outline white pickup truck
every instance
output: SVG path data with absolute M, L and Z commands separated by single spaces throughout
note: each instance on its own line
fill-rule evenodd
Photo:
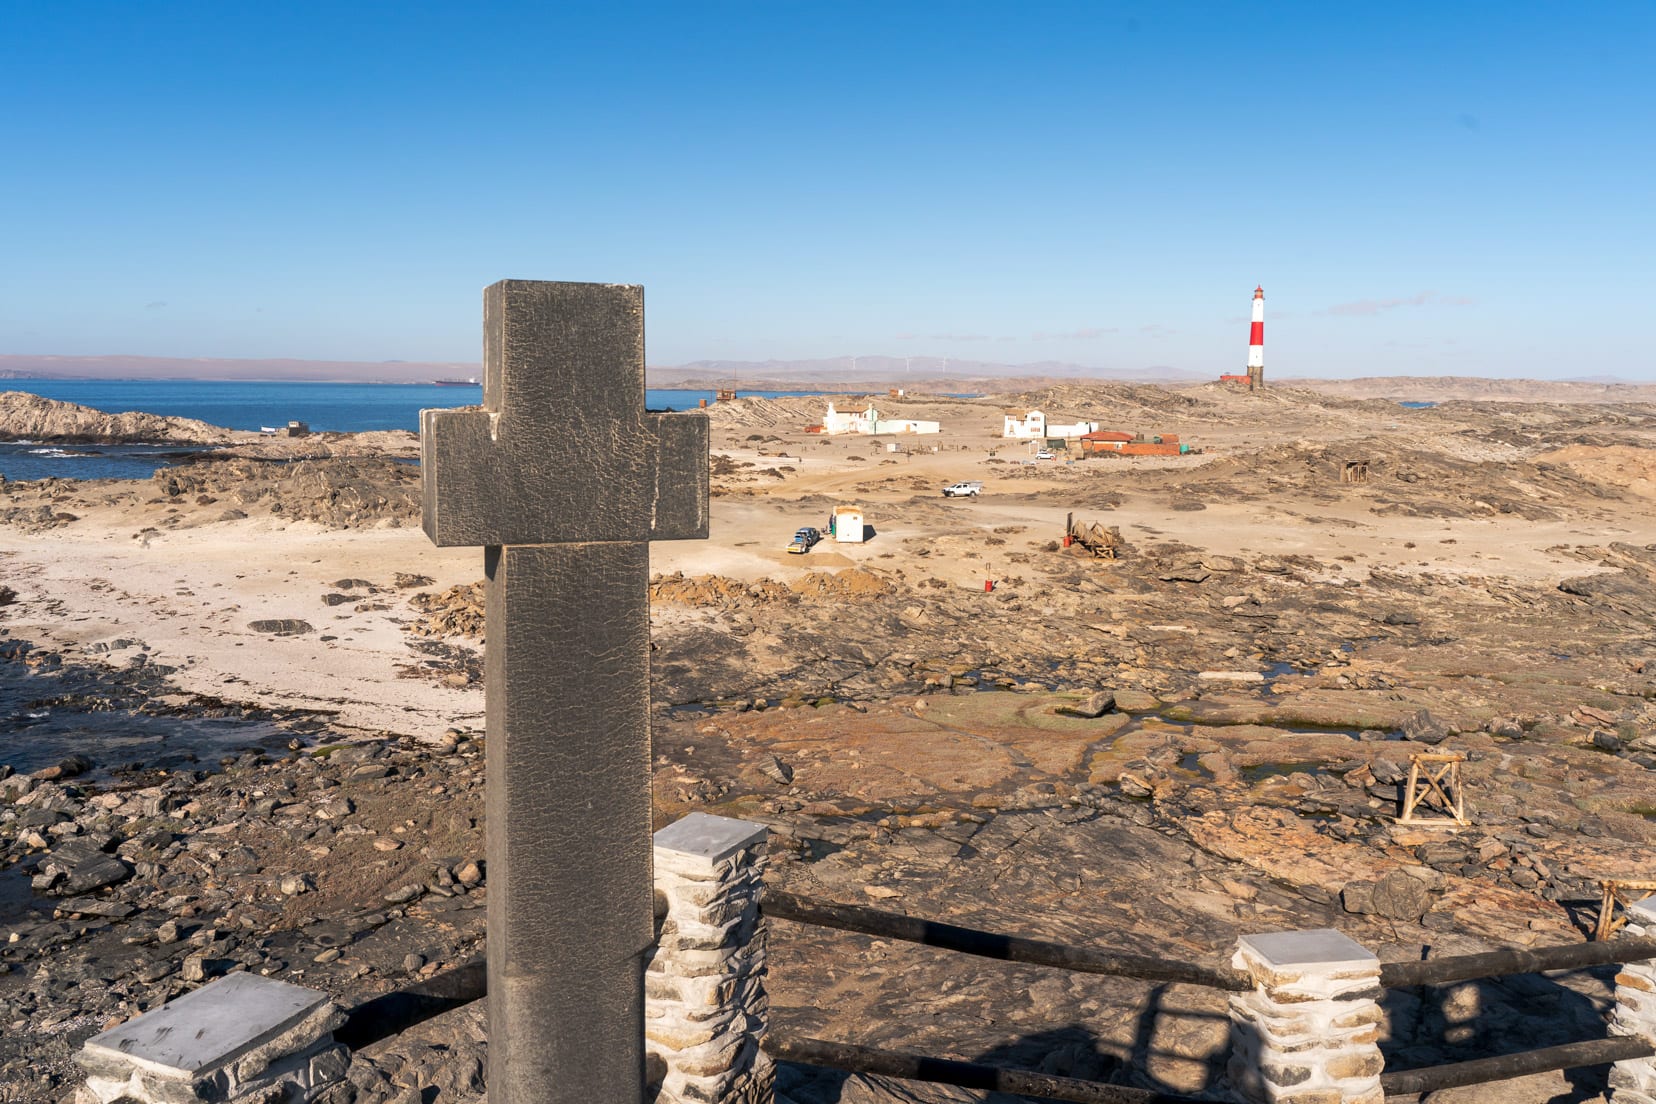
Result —
M 942 490 L 943 497 L 976 497 L 982 492 L 982 483 L 977 481 L 962 481 L 945 486 Z

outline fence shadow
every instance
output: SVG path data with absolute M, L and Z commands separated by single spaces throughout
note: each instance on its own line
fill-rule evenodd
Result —
M 1389 989 L 1380 1002 L 1387 1021 L 1379 1044 L 1388 1070 L 1435 1066 L 1525 1050 L 1556 1046 L 1606 1035 L 1603 1012 L 1591 999 L 1551 977 L 1538 974 L 1522 974 L 1433 986 Z M 1570 1068 L 1560 1073 L 1570 1088 L 1536 1104 L 1580 1104 L 1602 1100 L 1607 1088 L 1608 1065 Z M 1616 964 L 1571 971 L 1577 976 L 1594 978 L 1608 990 L 1613 989 Z
M 1164 1011 L 1167 984 L 1155 986 L 1134 1019 L 1134 1031 L 1125 1058 L 1118 1042 L 1107 1047 L 1092 1029 L 1075 1023 L 1032 1032 L 1009 1042 L 962 1057 L 977 1064 L 1149 1090 L 1181 1096 L 1206 1097 L 1219 1092 L 1228 1047 L 1206 1056 L 1179 1056 L 1179 1060 L 1208 1066 L 1201 1087 L 1172 1085 L 1148 1073 L 1153 1059 L 1169 1056 L 1155 1048 L 1154 1041 L 1161 1018 L 1167 1013 L 1185 1019 L 1215 1019 L 1212 1013 Z M 788 1104 L 911 1104 L 947 1102 L 994 1104 L 1020 1104 L 1041 1099 L 992 1089 L 970 1089 L 784 1062 L 777 1063 L 777 1099 Z
M 1036 1099 L 994 1090 L 971 1089 L 785 1063 L 778 1063 L 777 1098 L 796 1104 L 907 1104 L 911 1102 L 968 1101 L 986 1104 L 1017 1104 Z M 1084 1027 L 1072 1025 L 1036 1032 L 970 1056 L 968 1060 L 985 1065 L 1030 1070 L 1046 1074 L 1093 1081 L 1125 1083 L 1131 1064 L 1103 1050 L 1095 1033 Z

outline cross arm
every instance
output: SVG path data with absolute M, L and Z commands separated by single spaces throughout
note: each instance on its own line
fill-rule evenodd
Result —
M 638 442 L 620 461 L 600 454 L 561 456 L 556 448 L 528 456 L 506 447 L 490 432 L 497 427 L 497 416 L 476 408 L 422 411 L 422 524 L 429 538 L 439 546 L 537 544 L 600 541 L 706 539 L 709 529 L 709 433 L 706 415 L 697 412 L 644 414 Z
M 506 280 L 484 290 L 484 406 L 421 412 L 424 531 L 439 546 L 531 544 L 705 538 L 708 530 L 708 426 L 703 413 L 651 414 L 644 412 L 643 288 L 632 285 Z

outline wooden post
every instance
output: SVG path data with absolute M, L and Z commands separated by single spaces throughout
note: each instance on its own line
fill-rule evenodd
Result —
M 484 387 L 482 408 L 422 411 L 423 524 L 439 546 L 482 545 L 487 578 L 486 621 L 489 1093 L 494 1104 L 638 1104 L 644 1094 L 643 967 L 653 937 L 648 662 L 648 540 L 706 538 L 708 523 L 708 433 L 705 415 L 645 413 L 642 288 L 635 286 L 503 280 L 484 292 Z

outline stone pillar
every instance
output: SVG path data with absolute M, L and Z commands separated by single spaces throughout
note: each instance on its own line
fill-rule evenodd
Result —
M 1379 1079 L 1384 1062 L 1378 1046 L 1380 1013 L 1379 958 L 1335 929 L 1322 929 L 1243 936 L 1232 963 L 1255 978 L 1255 990 L 1231 996 L 1232 1050 L 1228 1071 L 1229 1079 L 1244 1099 L 1262 1104 L 1381 1104 L 1384 1098 Z
M 1616 977 L 1615 1004 L 1609 1023 L 1610 1034 L 1640 1037 L 1656 1048 L 1656 959 L 1624 964 Z M 1614 1104 L 1656 1104 L 1656 1058 L 1639 1058 L 1614 1063 L 1610 1076 L 1610 1098 Z M 1656 895 L 1627 905 L 1625 932 L 1632 937 L 1656 937 Z
M 770 1059 L 758 1049 L 767 1023 L 768 1000 L 765 990 L 765 928 L 759 913 L 766 828 L 739 820 L 694 812 L 654 835 L 654 886 L 659 937 L 646 972 L 645 1038 L 648 1079 L 660 1104 L 769 1104 L 775 1075 Z

